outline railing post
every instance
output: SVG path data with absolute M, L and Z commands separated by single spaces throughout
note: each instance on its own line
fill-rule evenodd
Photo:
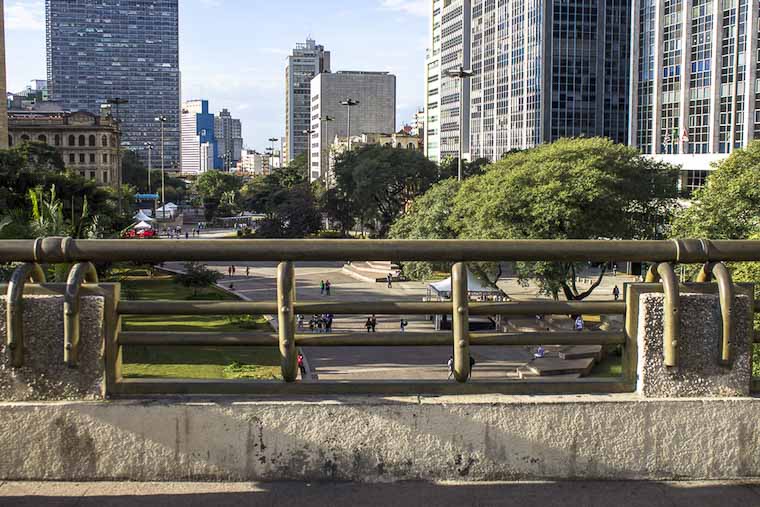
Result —
M 457 381 L 462 383 L 467 382 L 470 376 L 469 322 L 469 301 L 467 268 L 465 263 L 455 263 L 452 268 L 452 325 L 454 344 L 454 375 Z
M 294 308 L 295 302 L 295 269 L 292 261 L 284 261 L 279 264 L 277 274 L 278 319 L 279 343 L 281 358 L 281 368 L 283 379 L 287 382 L 294 382 L 297 377 L 297 358 L 295 342 L 296 317 Z
M 12 367 L 17 368 L 22 367 L 24 362 L 23 312 L 24 305 L 23 298 L 24 286 L 29 278 L 38 283 L 45 283 L 46 279 L 44 272 L 38 263 L 26 263 L 16 268 L 9 283 L 7 293 L 7 324 L 7 345 L 12 355 Z
M 98 277 L 96 269 L 92 263 L 86 262 L 76 264 L 69 273 L 64 299 L 64 360 L 67 365 L 72 368 L 77 366 L 79 354 L 80 330 L 80 303 L 79 296 L 81 285 L 85 282 L 94 284 L 98 283 Z
M 718 284 L 722 318 L 721 362 L 728 365 L 731 361 L 731 353 L 730 342 L 731 338 L 734 334 L 734 307 L 735 291 L 731 275 L 724 263 L 707 263 L 703 267 L 698 276 L 697 280 L 700 284 L 710 282 L 714 274 Z

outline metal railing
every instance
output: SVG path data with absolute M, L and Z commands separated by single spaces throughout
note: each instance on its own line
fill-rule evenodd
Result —
M 75 367 L 79 348 L 78 299 L 80 293 L 98 294 L 106 298 L 105 352 L 107 393 L 114 396 L 190 394 L 382 393 L 386 394 L 503 392 L 522 393 L 630 392 L 636 388 L 637 344 L 629 321 L 622 332 L 588 332 L 470 333 L 469 316 L 566 315 L 624 315 L 630 321 L 630 296 L 626 302 L 558 302 L 552 301 L 471 303 L 468 297 L 466 262 L 546 261 L 579 262 L 644 262 L 653 265 L 646 276 L 649 283 L 661 282 L 665 297 L 664 363 L 669 367 L 678 365 L 677 346 L 680 333 L 678 312 L 680 287 L 672 264 L 704 264 L 698 281 L 704 283 L 715 274 L 723 316 L 722 360 L 731 361 L 729 339 L 733 330 L 733 303 L 735 288 L 722 261 L 760 261 L 760 241 L 719 241 L 697 240 L 659 241 L 427 241 L 293 240 L 246 240 L 172 241 L 170 245 L 164 241 L 76 240 L 69 238 L 47 238 L 34 241 L 14 240 L 0 244 L 0 262 L 22 262 L 8 287 L 8 342 L 15 368 L 23 365 L 24 352 L 22 327 L 19 322 L 25 282 L 30 277 L 49 292 L 65 295 L 65 359 L 70 366 Z M 144 262 L 192 261 L 211 262 L 277 261 L 277 298 L 276 302 L 160 301 L 121 301 L 119 284 L 99 284 L 91 263 L 123 261 Z M 296 261 L 369 261 L 379 259 L 394 261 L 428 261 L 453 263 L 451 302 L 373 302 L 321 303 L 296 301 Z M 452 346 L 456 382 L 419 381 L 409 382 L 297 382 L 297 347 L 358 346 Z M 283 381 L 134 379 L 121 376 L 121 348 L 133 346 L 266 346 L 279 348 Z M 573 381 L 547 381 L 513 380 L 470 382 L 470 347 L 480 345 L 529 346 L 542 345 L 622 345 L 622 375 L 614 378 L 584 378 Z M 344 315 L 452 315 L 452 333 L 395 333 L 297 334 L 296 314 L 326 314 Z M 278 315 L 278 333 L 147 332 L 121 331 L 122 315 Z M 73 263 L 67 286 L 45 284 L 40 264 Z M 760 300 L 754 309 L 760 311 Z

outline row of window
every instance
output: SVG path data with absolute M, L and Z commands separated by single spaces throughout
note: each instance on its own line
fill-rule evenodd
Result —
M 96 147 L 96 135 L 89 135 L 89 137 L 82 135 L 77 136 L 73 135 L 69 135 L 67 139 L 68 141 L 65 146 L 70 147 L 88 147 Z M 64 136 L 56 133 L 53 137 L 53 145 L 57 147 L 61 147 Z M 109 139 L 107 135 L 103 135 L 101 138 L 101 147 L 109 147 Z M 48 143 L 48 136 L 44 134 L 41 134 L 36 137 L 36 141 L 44 143 Z M 28 134 L 23 134 L 19 137 L 21 142 L 28 142 L 32 140 Z M 111 137 L 111 147 L 116 147 L 116 141 L 115 137 Z M 12 135 L 9 138 L 9 143 L 12 147 L 15 141 Z

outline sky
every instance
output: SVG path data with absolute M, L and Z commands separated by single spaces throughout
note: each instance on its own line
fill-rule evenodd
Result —
M 428 33 L 428 0 L 216 0 L 180 0 L 180 69 L 182 73 L 182 100 L 208 99 L 213 113 L 226 108 L 243 122 L 243 134 L 246 147 L 262 151 L 268 144 L 267 138 L 285 136 L 285 76 L 286 57 L 295 44 L 311 37 L 331 52 L 331 71 L 348 70 L 386 71 L 397 75 L 397 122 L 399 127 L 412 121 L 414 112 L 423 104 L 425 51 Z M 44 0 L 5 0 L 6 53 L 8 91 L 21 91 L 31 79 L 46 79 Z

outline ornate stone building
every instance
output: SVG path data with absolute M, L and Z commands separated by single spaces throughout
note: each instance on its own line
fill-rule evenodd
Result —
M 11 147 L 26 141 L 44 142 L 58 150 L 68 168 L 83 177 L 97 181 L 100 185 L 116 185 L 118 178 L 117 146 L 119 142 L 118 127 L 110 116 L 97 116 L 83 111 L 71 113 L 63 111 L 46 112 L 40 111 L 10 111 L 9 116 L 9 134 L 8 139 Z

